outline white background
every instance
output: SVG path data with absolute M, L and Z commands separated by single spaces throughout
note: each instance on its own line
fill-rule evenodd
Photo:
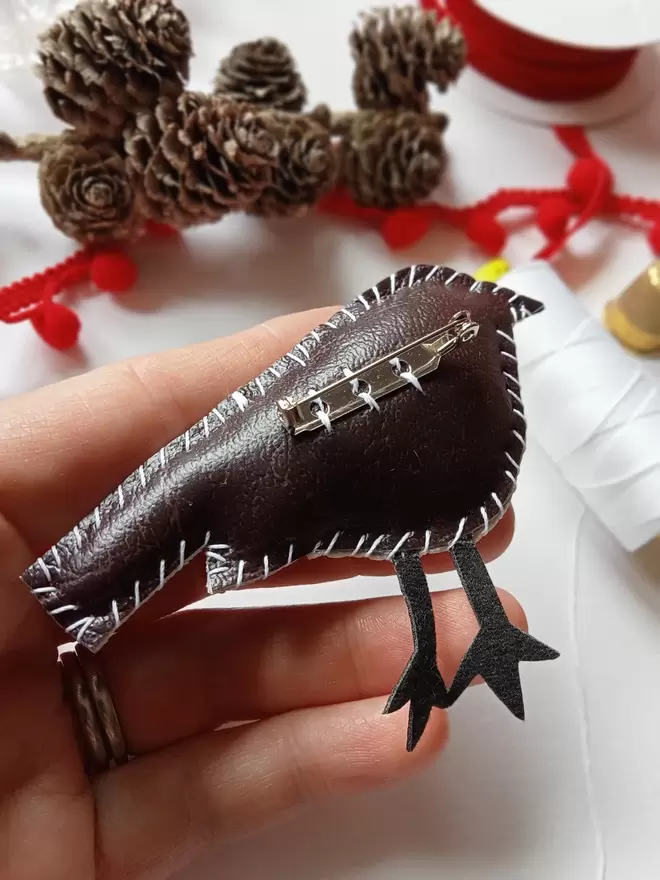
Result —
M 660 694 L 660 546 L 650 546 L 635 555 L 625 554 L 592 518 L 532 440 L 524 464 L 515 504 L 518 524 L 513 546 L 492 568 L 496 581 L 518 595 L 527 610 L 532 633 L 562 652 L 560 660 L 523 668 L 528 721 L 515 721 L 484 687 L 470 691 L 451 712 L 454 738 L 446 753 L 423 777 L 362 797 L 329 803 L 255 838 L 218 849 L 189 877 L 234 880 L 386 880 L 403 877 L 413 880 L 603 880 L 656 880 L 660 874 Z M 444 263 L 470 272 L 484 259 L 452 230 L 438 229 L 409 254 L 391 255 L 375 234 L 316 219 L 272 224 L 236 217 L 186 235 L 183 246 L 168 243 L 139 249 L 143 275 L 137 289 L 123 299 L 85 294 L 75 303 L 85 325 L 78 354 L 59 354 L 48 349 L 28 326 L 0 327 L 0 398 L 124 357 L 225 335 L 277 313 L 346 301 L 394 269 L 415 262 Z M 218 60 L 236 42 L 269 34 L 287 40 L 296 55 L 315 101 L 325 100 L 337 108 L 350 106 L 350 67 L 345 37 L 359 5 L 352 0 L 318 3 L 301 0 L 225 0 L 221 3 L 181 0 L 192 22 L 196 49 L 191 86 L 206 89 Z M 436 102 L 452 115 L 447 137 L 452 166 L 439 197 L 462 204 L 480 198 L 497 186 L 559 186 L 570 162 L 549 131 L 491 112 L 457 89 Z M 51 264 L 71 251 L 72 245 L 51 227 L 39 204 L 34 165 L 0 165 L 0 282 L 7 283 Z M 14 134 L 59 128 L 46 109 L 35 78 L 23 62 L 43 24 L 40 6 L 0 1 L 0 120 Z M 595 223 L 556 266 L 588 308 L 595 312 L 645 266 L 652 256 L 641 234 Z M 660 198 L 660 100 L 629 119 L 593 132 L 593 141 L 613 166 L 620 191 Z M 378 579 L 280 592 L 276 600 L 285 603 L 397 592 L 395 581 Z M 515 264 L 530 256 L 541 241 L 534 232 L 516 237 L 507 254 Z M 274 601 L 257 590 L 223 597 L 216 605 Z M 435 577 L 434 588 L 456 583 L 454 576 Z

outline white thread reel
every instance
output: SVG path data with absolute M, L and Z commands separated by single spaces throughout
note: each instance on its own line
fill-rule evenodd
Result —
M 547 263 L 538 260 L 511 271 L 500 280 L 501 285 L 544 301 L 545 311 L 515 327 L 522 392 L 530 432 L 569 483 L 624 548 L 633 552 L 660 534 L 660 387 L 640 368 L 639 361 L 627 353 L 580 304 L 576 297 Z

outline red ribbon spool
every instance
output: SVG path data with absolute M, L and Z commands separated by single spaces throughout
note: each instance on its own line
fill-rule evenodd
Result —
M 624 79 L 638 55 L 638 49 L 603 50 L 565 45 L 534 36 L 496 18 L 472 0 L 421 0 L 421 6 L 442 15 L 448 14 L 464 33 L 469 50 L 468 60 L 471 66 L 490 79 L 519 94 L 543 101 L 578 101 L 596 97 L 612 89 Z

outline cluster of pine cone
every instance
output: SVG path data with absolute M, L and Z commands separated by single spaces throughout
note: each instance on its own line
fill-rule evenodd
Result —
M 383 8 L 364 14 L 351 33 L 356 110 L 334 115 L 325 104 L 306 111 L 307 91 L 290 51 L 279 41 L 268 38 L 238 45 L 220 64 L 211 94 L 186 90 L 193 45 L 187 18 L 170 0 L 85 0 L 61 16 L 40 38 L 38 71 L 49 107 L 69 127 L 62 135 L 18 141 L 0 133 L 0 158 L 38 160 L 42 203 L 58 229 L 84 243 L 129 238 L 146 219 L 182 228 L 221 219 L 227 212 L 239 210 L 262 216 L 293 216 L 304 212 L 340 182 L 359 204 L 388 208 L 413 204 L 427 197 L 439 183 L 446 164 L 443 136 L 447 117 L 429 111 L 428 84 L 443 90 L 458 77 L 466 59 L 462 33 L 450 23 L 415 7 Z

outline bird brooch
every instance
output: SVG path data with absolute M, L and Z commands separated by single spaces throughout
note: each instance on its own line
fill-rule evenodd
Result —
M 208 593 L 222 592 L 258 581 L 304 557 L 364 557 L 391 561 L 408 607 L 413 635 L 413 653 L 384 709 L 391 713 L 409 704 L 408 750 L 412 750 L 421 737 L 433 707 L 449 707 L 479 675 L 516 717 L 525 716 L 518 663 L 556 658 L 557 652 L 510 624 L 478 550 L 478 541 L 501 520 L 512 500 L 525 447 L 526 426 L 516 360 L 514 325 L 544 309 L 540 302 L 443 266 L 418 265 L 399 270 L 370 288 L 300 340 L 294 348 L 147 459 L 21 576 L 37 598 L 73 640 L 96 652 L 122 623 L 198 554 L 205 555 Z M 451 684 L 445 683 L 437 666 L 433 610 L 421 559 L 425 554 L 449 552 L 480 627 Z

